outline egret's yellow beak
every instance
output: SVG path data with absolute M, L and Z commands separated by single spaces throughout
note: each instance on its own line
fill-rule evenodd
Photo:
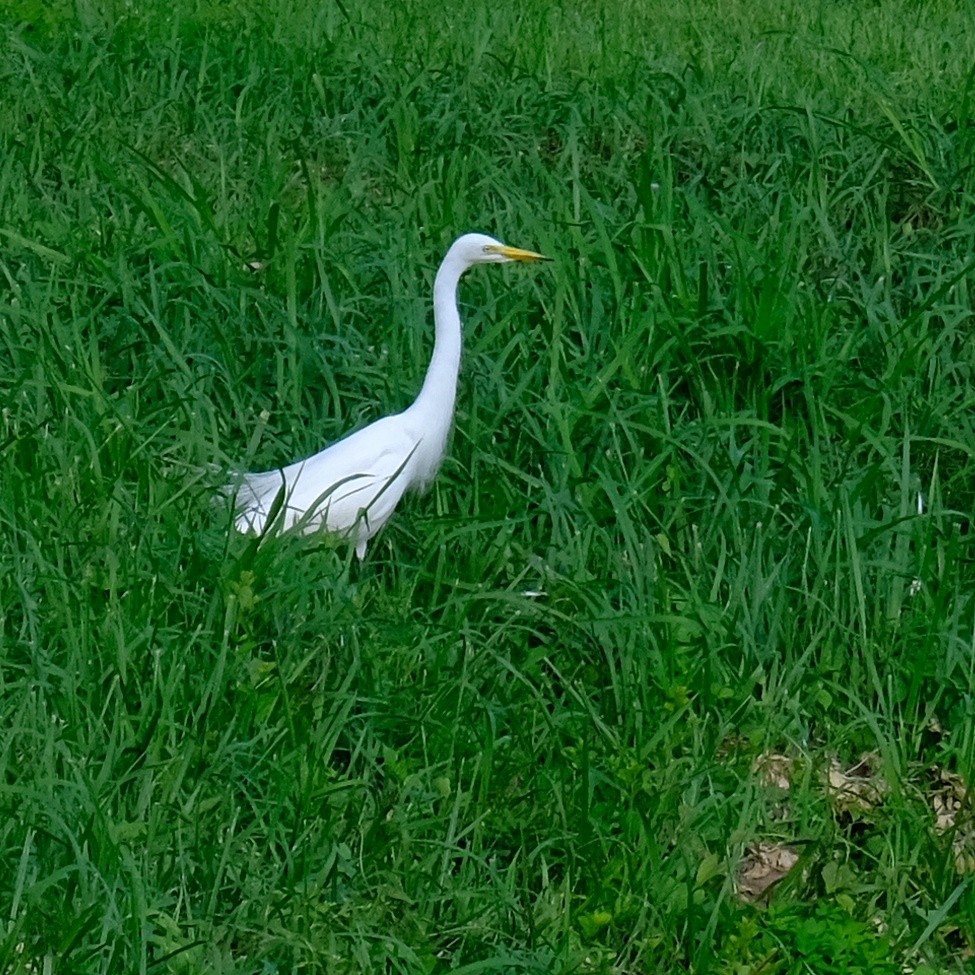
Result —
M 491 248 L 503 256 L 511 260 L 520 261 L 543 261 L 550 259 L 538 253 L 504 245 Z

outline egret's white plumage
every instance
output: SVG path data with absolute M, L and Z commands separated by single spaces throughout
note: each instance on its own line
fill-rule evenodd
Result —
M 364 558 L 369 540 L 384 526 L 407 489 L 424 490 L 434 478 L 443 458 L 454 411 L 462 345 L 461 322 L 457 305 L 457 290 L 460 277 L 475 264 L 543 260 L 540 254 L 507 246 L 483 234 L 467 234 L 457 239 L 449 249 L 437 273 L 434 286 L 435 347 L 421 391 L 413 403 L 401 413 L 384 417 L 308 458 L 278 470 L 244 474 L 234 486 L 237 500 L 236 527 L 240 532 L 263 532 L 270 527 L 298 527 L 304 531 L 326 530 L 349 538 L 359 558 Z

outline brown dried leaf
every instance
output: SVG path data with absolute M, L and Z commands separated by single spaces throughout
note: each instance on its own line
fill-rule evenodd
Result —
M 795 771 L 796 760 L 784 754 L 771 752 L 764 752 L 756 757 L 752 764 L 752 772 L 763 785 L 780 789 L 786 791 L 790 790 Z
M 879 757 L 874 753 L 865 753 L 855 765 L 844 769 L 837 759 L 832 759 L 826 774 L 826 782 L 827 792 L 835 808 L 842 812 L 859 813 L 868 812 L 882 803 L 889 790 L 889 785 L 877 770 L 880 764 Z
M 952 842 L 956 870 L 960 873 L 975 873 L 975 826 L 968 808 L 968 788 L 963 778 L 957 774 L 941 768 L 938 778 L 938 783 L 931 793 L 931 802 L 935 817 L 935 830 L 940 834 L 953 831 Z
M 932 805 L 936 818 L 936 829 L 940 834 L 955 826 L 958 814 L 967 796 L 967 789 L 961 776 L 941 768 L 938 778 L 938 783 L 933 790 L 931 798 Z
M 748 848 L 739 866 L 736 884 L 737 895 L 744 901 L 752 903 L 762 899 L 774 884 L 778 882 L 789 873 L 799 860 L 799 854 L 792 848 L 783 844 L 761 842 Z

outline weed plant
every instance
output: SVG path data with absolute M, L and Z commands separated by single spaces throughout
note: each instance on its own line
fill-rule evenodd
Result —
M 969 3 L 591 0 L 576 4 L 292 3 L 21 3 L 3 4 L 0 122 L 0 784 L 0 971 L 12 973 L 361 973 L 962 972 L 975 944 L 972 833 L 975 440 L 971 278 L 975 265 L 975 42 Z M 466 343 L 455 436 L 431 494 L 404 504 L 361 566 L 327 538 L 238 538 L 215 491 L 229 469 L 281 465 L 412 399 L 431 351 L 429 292 L 435 265 L 455 234 L 474 228 L 555 257 L 546 268 L 472 272 L 463 285 Z M 757 843 L 789 844 L 800 860 L 759 906 L 737 896 L 739 867 Z M 844 803 L 827 787 L 830 767 L 852 768 L 865 755 L 874 768 L 871 798 Z M 790 763 L 785 785 L 756 772 L 773 753 Z M 954 782 L 951 809 L 936 789 Z

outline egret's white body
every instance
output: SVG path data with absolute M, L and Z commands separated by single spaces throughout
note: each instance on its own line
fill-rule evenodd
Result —
M 542 260 L 542 255 L 505 245 L 483 234 L 467 234 L 457 239 L 449 249 L 437 273 L 434 286 L 435 347 L 421 391 L 413 403 L 401 413 L 384 417 L 308 458 L 278 470 L 244 474 L 234 487 L 237 493 L 237 530 L 262 533 L 269 528 L 297 526 L 305 532 L 324 530 L 348 537 L 360 559 L 364 558 L 369 540 L 384 526 L 407 489 L 425 490 L 433 479 L 442 461 L 453 417 L 462 346 L 461 322 L 457 305 L 457 291 L 460 278 L 474 264 Z

